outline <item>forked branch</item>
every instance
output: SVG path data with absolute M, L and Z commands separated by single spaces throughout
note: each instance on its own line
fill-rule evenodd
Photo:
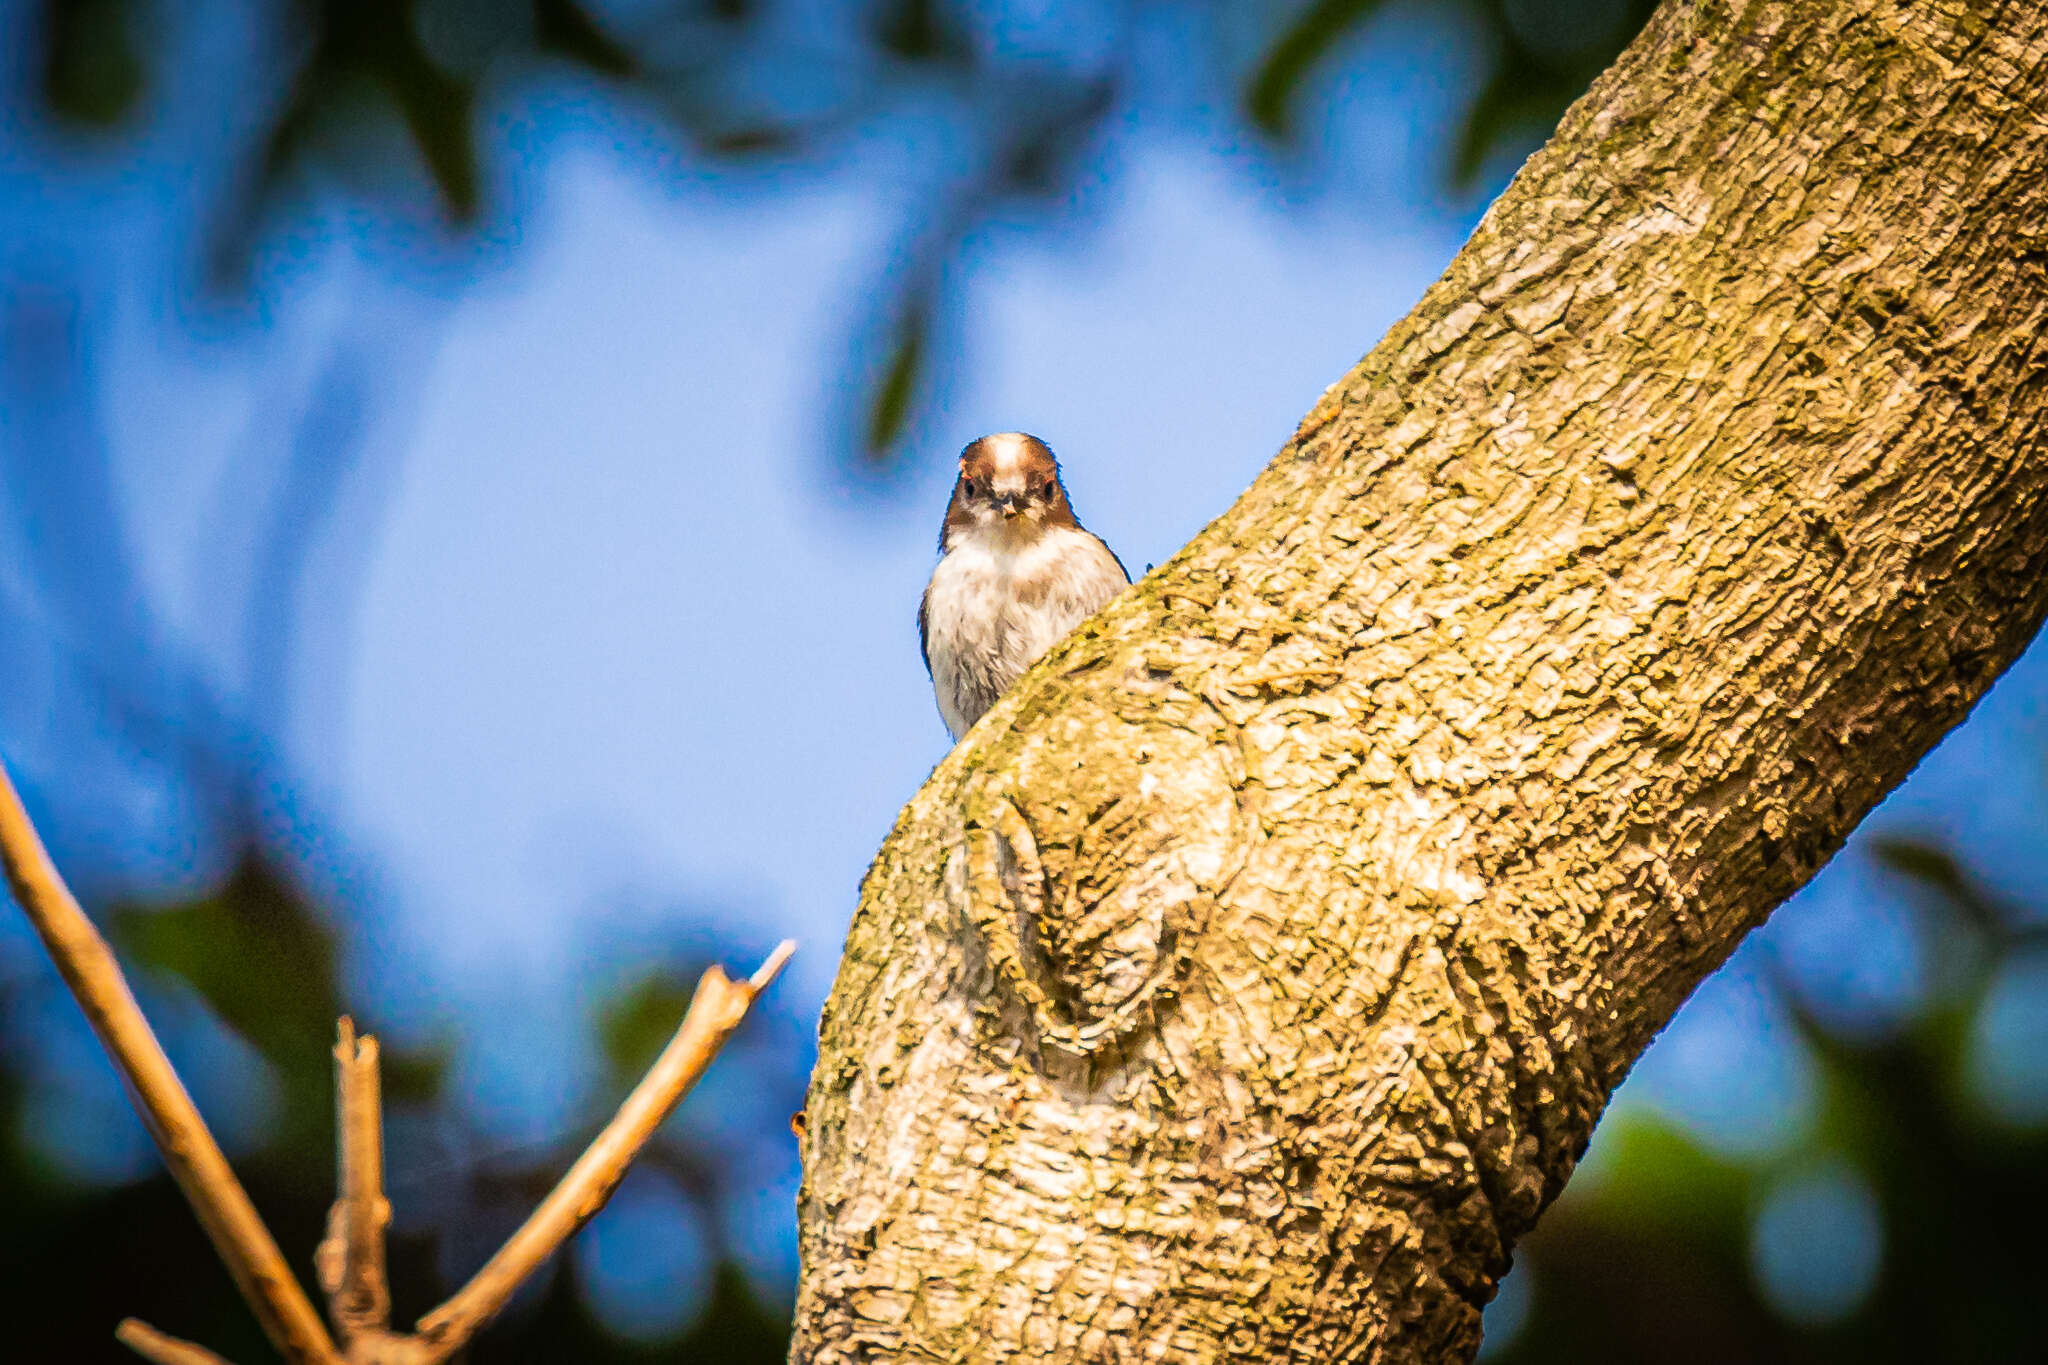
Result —
M 704 1071 L 796 949 L 785 940 L 749 979 L 735 983 L 716 965 L 707 969 L 673 1038 L 609 1123 L 525 1223 L 466 1285 L 408 1334 L 390 1332 L 384 1237 L 391 1213 L 384 1192 L 380 1085 L 377 1042 L 342 1018 L 335 1050 L 339 1195 L 315 1262 L 341 1344 L 337 1348 L 195 1108 L 144 1018 L 111 952 L 57 873 L 0 765 L 0 851 L 11 887 L 128 1088 L 162 1155 L 274 1345 L 294 1365 L 437 1365 L 462 1347 L 503 1308 L 521 1283 L 605 1205 L 640 1151 Z M 116 1338 L 156 1365 L 227 1365 L 220 1356 L 131 1318 L 119 1326 Z

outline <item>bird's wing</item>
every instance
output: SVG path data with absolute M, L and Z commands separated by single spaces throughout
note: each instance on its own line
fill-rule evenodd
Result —
M 931 669 L 929 650 L 928 611 L 931 589 L 929 583 L 921 596 L 917 618 L 918 631 L 920 640 L 920 652 L 929 676 Z
M 1118 571 L 1122 576 L 1127 585 L 1133 580 L 1127 568 L 1113 550 L 1098 536 L 1088 533 L 1116 565 Z
M 1075 520 L 1072 528 L 1079 531 L 1094 541 L 1115 565 L 1127 585 L 1133 581 L 1126 567 L 1121 560 L 1102 538 L 1087 530 L 1079 521 Z

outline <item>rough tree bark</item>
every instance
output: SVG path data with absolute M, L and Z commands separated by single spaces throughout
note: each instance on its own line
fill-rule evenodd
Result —
M 1238 504 L 1032 673 L 937 770 L 904 812 L 869 874 L 826 1016 L 809 1104 L 796 1361 L 1446 1361 L 1467 1356 L 1511 1247 L 1565 1182 L 1612 1088 L 1692 988 L 1825 859 L 2025 645 L 2048 606 L 2048 384 L 2039 337 L 2048 302 L 2048 4 L 2032 3 L 1711 3 L 1668 3 L 1497 203 L 1439 284 L 1318 406 Z

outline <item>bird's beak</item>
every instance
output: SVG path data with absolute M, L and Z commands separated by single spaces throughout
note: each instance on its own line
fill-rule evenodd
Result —
M 1022 499 L 1016 495 L 1003 495 L 996 499 L 997 506 L 1005 518 L 1014 518 L 1022 512 Z

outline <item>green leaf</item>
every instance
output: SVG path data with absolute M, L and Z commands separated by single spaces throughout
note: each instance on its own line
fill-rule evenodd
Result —
M 1451 183 L 1461 188 L 1471 188 L 1489 156 L 1509 147 L 1519 137 L 1535 143 L 1553 129 L 1565 109 L 1584 90 L 1584 82 L 1564 77 L 1526 60 L 1510 60 L 1497 69 L 1477 96 L 1462 123 L 1452 152 Z
M 1872 840 L 1871 851 L 1880 864 L 1932 892 L 1969 927 L 2000 943 L 2038 937 L 2039 931 L 2026 914 L 2001 903 L 1974 881 L 1953 854 L 1936 846 L 1910 838 L 1882 837 Z
M 866 426 L 864 452 L 871 461 L 879 462 L 904 433 L 913 410 L 918 387 L 923 375 L 930 322 L 927 306 L 920 300 L 912 302 L 900 327 L 892 357 L 875 395 Z
M 444 1050 L 421 1051 L 399 1050 L 386 1046 L 379 1052 L 382 1089 L 386 1104 L 429 1104 L 440 1098 L 445 1086 L 449 1068 L 449 1058 Z
M 1753 1175 L 1744 1166 L 1713 1156 L 1659 1117 L 1629 1108 L 1613 1114 L 1604 1122 L 1599 1138 L 1609 1147 L 1598 1182 L 1582 1197 L 1600 1211 L 1632 1226 L 1653 1227 L 1699 1238 L 1715 1237 L 1739 1246 L 1745 1224 Z
M 463 224 L 475 220 L 480 202 L 480 179 L 472 126 L 474 94 L 469 84 L 452 79 L 431 64 L 415 42 L 391 48 L 378 75 L 395 102 L 452 217 Z
M 135 110 L 148 81 L 136 40 L 134 8 L 130 0 L 45 0 L 39 28 L 43 39 L 41 85 L 44 100 L 58 116 L 76 123 L 106 128 L 124 122 Z
M 965 64 L 969 54 L 958 34 L 943 18 L 934 0 L 890 0 L 873 22 L 872 32 L 878 44 L 886 50 L 905 60 Z
M 1316 0 L 1280 35 L 1259 64 L 1245 92 L 1245 112 L 1252 123 L 1273 138 L 1285 140 L 1293 136 L 1294 104 L 1309 73 L 1329 55 L 1338 42 L 1379 8 L 1383 0 Z
M 1872 840 L 1872 852 L 1880 864 L 1925 885 L 1958 898 L 1965 898 L 1971 894 L 1970 884 L 1959 863 L 1947 850 L 1909 838 L 1882 837 Z
M 343 1012 L 338 979 L 339 957 L 332 930 L 303 892 L 274 865 L 253 854 L 243 857 L 222 887 L 209 896 L 166 908 L 121 905 L 108 916 L 108 935 L 129 964 L 180 979 L 202 998 L 220 1021 L 250 1044 L 269 1064 L 278 1080 L 283 1109 L 274 1147 L 293 1161 L 323 1162 L 332 1119 L 332 1054 L 337 1018 Z M 386 1047 L 381 1058 L 386 1094 L 396 1102 L 426 1102 L 437 1096 L 445 1078 L 446 1058 L 439 1052 L 409 1052 Z
M 331 1127 L 331 1045 L 338 1013 L 337 956 L 330 931 L 300 891 L 268 863 L 253 855 L 244 858 L 220 889 L 210 896 L 170 908 L 118 907 L 108 920 L 109 934 L 126 959 L 141 967 L 180 978 L 201 996 L 221 1021 L 248 1042 L 274 1070 L 282 1106 L 275 1146 L 291 1160 L 319 1159 Z
M 595 72 L 614 77 L 629 77 L 638 73 L 638 65 L 631 53 L 614 39 L 574 0 L 537 0 L 535 11 L 538 43 L 542 50 L 554 53 Z
M 268 863 L 253 856 L 244 858 L 217 893 L 167 910 L 123 906 L 115 911 L 108 926 L 117 945 L 139 965 L 178 976 L 192 986 L 224 1021 L 275 1063 L 314 1053 L 324 1058 L 339 1012 L 336 953 L 330 932 L 303 895 Z
M 686 1011 L 693 988 L 667 967 L 648 973 L 607 1000 L 599 1017 L 598 1034 L 603 1053 L 616 1078 L 629 1085 L 639 1080 L 670 1040 Z
M 321 143 L 321 134 L 356 119 L 355 98 L 367 85 L 389 100 L 402 120 L 451 219 L 465 225 L 475 220 L 480 202 L 480 179 L 472 123 L 476 93 L 471 85 L 444 72 L 429 56 L 412 21 L 412 5 L 404 0 L 330 0 L 303 17 L 311 50 L 268 136 L 256 203 L 272 194 L 303 156 Z
M 732 128 L 708 134 L 701 138 L 699 146 L 712 155 L 732 159 L 773 155 L 794 151 L 802 145 L 802 132 L 795 128 L 777 124 L 763 123 Z

